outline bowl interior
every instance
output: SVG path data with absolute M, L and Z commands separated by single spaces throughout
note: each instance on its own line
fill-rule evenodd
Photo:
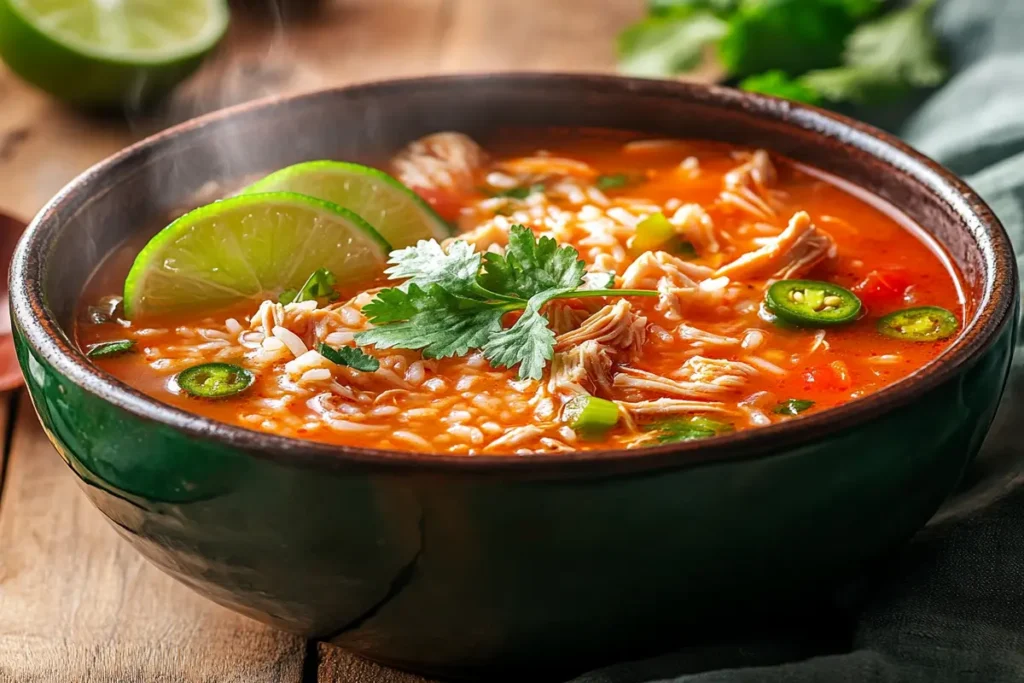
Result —
M 103 258 L 132 234 L 151 229 L 154 220 L 195 204 L 197 196 L 208 196 L 240 179 L 302 161 L 315 159 L 380 160 L 421 135 L 442 130 L 457 130 L 481 137 L 503 126 L 592 126 L 640 131 L 656 136 L 711 139 L 767 148 L 847 180 L 892 205 L 935 237 L 946 249 L 963 275 L 973 314 L 966 332 L 941 363 L 963 363 L 1001 327 L 1014 292 L 1015 264 L 1007 237 L 987 207 L 964 185 L 942 169 L 879 131 L 808 107 L 716 87 L 594 76 L 512 74 L 496 76 L 455 76 L 377 83 L 238 107 L 184 124 L 136 145 L 85 173 L 67 188 L 39 215 L 23 247 L 15 275 L 29 282 L 22 304 L 38 296 L 57 324 L 65 357 L 77 299 L 88 277 Z

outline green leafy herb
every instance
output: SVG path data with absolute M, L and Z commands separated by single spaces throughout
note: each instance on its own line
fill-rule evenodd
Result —
M 529 300 L 525 312 L 515 324 L 493 336 L 483 347 L 484 354 L 495 367 L 514 367 L 518 364 L 520 368 L 519 374 L 521 378 L 541 379 L 546 364 L 553 358 L 555 335 L 548 325 L 548 319 L 540 311 L 541 307 L 557 294 L 571 293 L 572 287 L 554 290 L 548 290 L 536 295 Z
M 299 290 L 287 290 L 278 297 L 278 302 L 282 304 L 294 303 L 325 298 L 330 301 L 336 300 L 339 296 L 337 292 L 333 287 L 336 283 L 336 278 L 331 272 L 323 268 L 314 271 L 307 279 Z
M 864 103 L 890 100 L 913 88 L 928 88 L 941 84 L 946 76 L 946 69 L 940 60 L 938 42 L 928 23 L 929 12 L 935 0 L 919 0 L 916 4 L 860 26 L 847 40 L 844 55 L 844 66 L 807 73 L 801 78 L 803 84 L 815 91 L 825 100 Z
M 360 349 L 355 347 L 344 346 L 336 349 L 321 342 L 317 347 L 317 352 L 328 360 L 338 365 L 348 366 L 360 371 L 371 372 L 378 370 L 380 366 L 379 360 L 367 354 Z
M 810 400 L 796 399 L 791 398 L 781 402 L 773 409 L 773 412 L 780 415 L 795 416 L 805 411 L 813 406 L 815 402 Z
M 615 288 L 617 275 L 613 270 L 606 272 L 590 272 L 585 274 L 584 279 L 584 283 L 580 288 L 581 290 L 600 289 L 611 289 Z
M 776 68 L 788 74 L 799 74 L 811 69 L 830 67 L 840 62 L 845 38 L 855 28 L 855 20 L 838 0 L 749 0 L 741 3 L 736 13 L 730 17 L 727 31 L 719 44 L 718 57 L 731 76 L 744 77 Z
M 545 237 L 538 240 L 525 226 L 513 226 L 509 233 L 509 243 L 504 254 L 487 253 L 483 257 L 465 242 L 455 241 L 446 251 L 434 241 L 422 241 L 415 246 L 392 252 L 388 274 L 393 279 L 406 279 L 402 287 L 382 290 L 362 310 L 374 327 L 355 336 L 357 344 L 389 348 L 420 349 L 425 357 L 438 358 L 465 354 L 471 349 L 480 349 L 495 367 L 519 367 L 519 377 L 539 379 L 552 356 L 555 336 L 542 309 L 551 299 L 603 296 L 658 296 L 656 291 L 638 290 L 584 289 L 584 265 L 575 249 Z M 508 329 L 502 326 L 504 315 L 521 310 L 522 314 Z
M 821 103 L 821 97 L 818 91 L 798 80 L 792 79 L 782 71 L 776 69 L 746 78 L 740 84 L 740 88 L 745 90 L 774 96 L 815 105 Z
M 598 189 L 605 190 L 621 189 L 637 183 L 637 178 L 634 174 L 618 173 L 612 174 L 601 175 L 596 178 L 595 184 Z
M 585 265 L 573 247 L 559 247 L 553 238 L 543 237 L 538 240 L 530 230 L 522 226 L 517 226 L 509 232 L 509 242 L 504 254 L 488 253 L 484 256 L 484 271 L 479 278 L 479 283 L 488 290 L 525 299 L 529 299 L 539 294 L 556 289 L 576 289 L 583 283 Z
M 648 4 L 650 15 L 662 15 L 691 10 L 709 10 L 721 15 L 726 16 L 735 10 L 741 0 L 649 0 Z
M 727 24 L 710 11 L 685 11 L 662 16 L 652 16 L 628 28 L 619 36 L 618 47 L 620 69 L 629 75 L 649 77 L 661 77 L 686 71 L 698 66 L 702 59 L 705 47 L 721 39 L 727 32 Z
M 880 16 L 883 0 L 743 0 L 716 2 L 712 0 L 651 0 L 649 17 L 625 29 L 619 37 L 620 68 L 629 74 L 666 77 L 696 68 L 710 43 L 716 43 L 718 57 L 728 76 L 737 79 L 741 88 L 813 104 L 848 102 L 867 104 L 888 101 L 914 88 L 928 88 L 940 84 L 946 76 L 937 39 L 929 23 L 929 14 L 936 0 L 918 0 Z
M 442 358 L 466 354 L 471 349 L 482 347 L 487 341 L 502 331 L 501 317 L 510 310 L 485 300 L 463 298 L 448 293 L 441 285 L 433 284 L 424 290 L 413 283 L 406 291 L 396 288 L 382 290 L 362 311 L 376 327 L 358 334 L 355 341 L 361 345 L 373 345 L 379 348 L 421 349 L 426 358 Z
M 127 352 L 133 349 L 135 345 L 135 340 L 119 340 L 115 341 L 105 342 L 92 345 L 88 348 L 86 355 L 90 358 L 103 358 L 116 356 Z
M 676 239 L 671 241 L 670 241 L 666 250 L 673 254 L 685 259 L 690 259 L 698 257 L 698 253 L 694 245 L 689 241 L 681 239 Z
M 422 288 L 435 284 L 441 285 L 449 294 L 462 294 L 480 291 L 475 281 L 481 265 L 481 254 L 475 251 L 473 246 L 463 241 L 455 241 L 446 251 L 434 240 L 420 242 L 416 245 L 391 252 L 388 263 L 392 266 L 385 271 L 390 279 L 407 279 L 407 284 L 416 285 Z
M 734 430 L 732 425 L 701 416 L 696 416 L 688 418 L 660 421 L 646 426 L 643 430 L 657 433 L 655 439 L 658 444 L 679 442 L 713 437 Z
M 525 199 L 532 194 L 545 192 L 545 187 L 543 184 L 535 184 L 528 186 L 522 186 L 500 191 L 493 194 L 494 197 L 501 197 L 521 200 Z

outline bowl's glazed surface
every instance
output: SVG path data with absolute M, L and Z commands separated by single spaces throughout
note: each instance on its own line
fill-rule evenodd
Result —
M 808 108 L 720 88 L 607 77 L 528 75 L 437 77 L 366 85 L 240 107 L 179 126 L 124 151 L 76 179 L 36 218 L 16 256 L 11 279 L 12 306 L 19 356 L 36 409 L 56 449 L 80 478 L 88 495 L 129 541 L 161 568 L 213 600 L 282 628 L 328 639 L 367 657 L 417 670 L 459 673 L 582 666 L 688 639 L 712 625 L 827 593 L 916 532 L 950 492 L 983 440 L 1003 389 L 1016 328 L 1017 272 L 1008 238 L 981 200 L 947 172 L 878 131 Z M 915 377 L 841 409 L 705 442 L 664 446 L 640 452 L 597 452 L 529 458 L 441 457 L 326 447 L 242 430 L 165 407 L 98 372 L 67 338 L 78 293 L 96 264 L 129 234 L 190 199 L 210 181 L 225 182 L 307 159 L 377 159 L 424 133 L 452 129 L 473 133 L 522 124 L 610 127 L 763 146 L 847 179 L 895 205 L 945 244 L 976 299 L 975 313 L 954 349 Z

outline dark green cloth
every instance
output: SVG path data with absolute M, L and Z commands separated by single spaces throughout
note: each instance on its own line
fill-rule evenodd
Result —
M 1024 356 L 1018 351 L 1002 407 L 983 450 L 956 495 L 885 572 L 880 589 L 872 592 L 864 607 L 847 617 L 809 624 L 805 632 L 706 647 L 696 647 L 654 659 L 623 664 L 581 676 L 574 683 L 874 683 L 1024 683 L 1024 428 Z M 876 116 L 908 141 L 961 175 L 989 202 L 1013 238 L 1018 255 L 1024 253 L 1024 0 L 941 0 L 934 20 L 950 52 L 954 76 L 898 125 Z

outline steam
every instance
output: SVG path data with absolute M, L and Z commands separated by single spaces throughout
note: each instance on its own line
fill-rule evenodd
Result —
M 132 93 L 124 103 L 123 115 L 134 137 L 142 138 L 189 119 L 230 106 L 265 97 L 307 91 L 323 87 L 326 80 L 318 70 L 301 59 L 286 29 L 317 18 L 309 13 L 317 8 L 315 0 L 238 0 L 232 4 L 231 24 L 222 42 L 191 77 L 177 87 L 166 100 L 155 107 L 146 102 L 146 83 L 142 73 Z M 155 210 L 165 212 L 164 219 L 176 217 L 190 209 L 232 193 L 262 175 L 258 172 L 238 177 L 225 177 L 201 184 L 195 170 L 176 164 L 168 170 L 165 165 L 147 181 Z M 246 169 L 253 156 L 252 139 L 236 128 L 221 128 L 221 133 L 210 144 L 208 151 L 220 169 Z
M 179 86 L 166 101 L 154 108 L 145 101 L 147 86 L 144 74 L 140 74 L 132 92 L 124 103 L 123 114 L 133 134 L 141 137 L 186 120 L 226 107 L 269 96 L 312 90 L 323 86 L 326 80 L 318 70 L 303 60 L 291 44 L 287 27 L 316 19 L 310 13 L 318 3 L 313 0 L 249 0 L 233 3 L 231 21 L 227 34 L 221 44 L 191 77 Z

